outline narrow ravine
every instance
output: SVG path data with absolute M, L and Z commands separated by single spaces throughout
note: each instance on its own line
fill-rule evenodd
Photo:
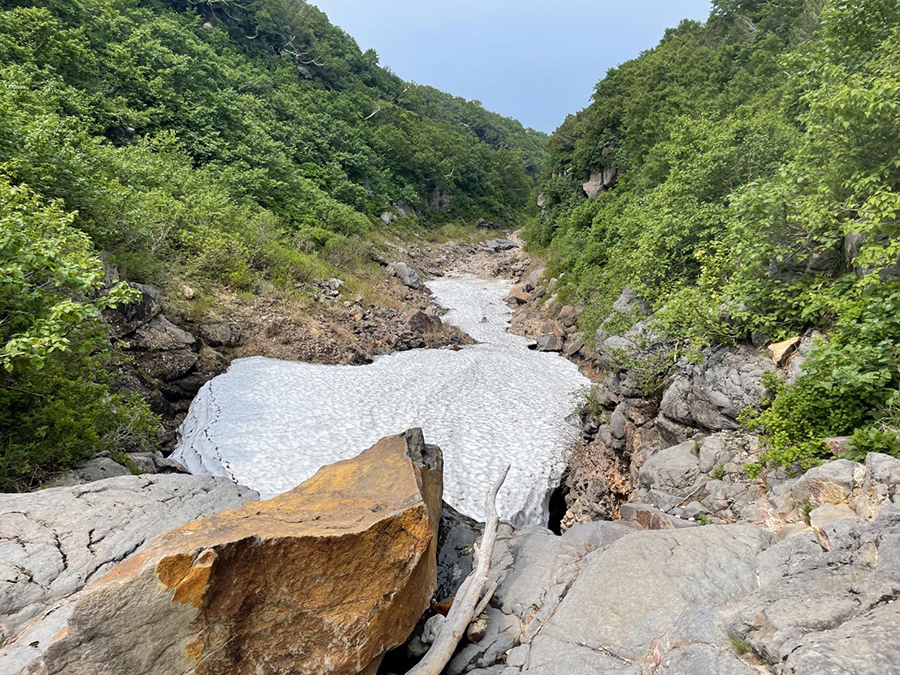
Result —
M 512 286 L 507 282 L 460 275 L 428 282 L 436 302 L 450 311 L 443 319 L 465 331 L 478 342 L 461 349 L 419 349 L 386 355 L 365 366 L 338 366 L 282 361 L 258 357 L 235 360 L 227 372 L 211 381 L 199 392 L 181 429 L 180 442 L 175 456 L 194 473 L 223 476 L 257 490 L 265 498 L 290 490 L 329 463 L 353 457 L 383 437 L 411 427 L 422 427 L 429 442 L 440 445 L 444 453 L 445 501 L 466 515 L 481 519 L 485 491 L 507 463 L 513 467 L 497 505 L 502 518 L 516 525 L 543 524 L 547 521 L 549 495 L 560 479 L 577 430 L 570 420 L 576 392 L 589 383 L 575 365 L 558 355 L 529 350 L 530 340 L 507 332 L 511 313 L 504 300 Z

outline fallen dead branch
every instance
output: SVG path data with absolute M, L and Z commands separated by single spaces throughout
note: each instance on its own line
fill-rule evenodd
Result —
M 407 675 L 439 675 L 446 666 L 470 623 L 485 610 L 496 588 L 495 583 L 485 593 L 493 549 L 496 541 L 499 524 L 499 518 L 496 511 L 496 497 L 510 470 L 508 464 L 487 496 L 486 509 L 487 519 L 480 547 L 476 543 L 474 569 L 460 587 L 439 633 L 429 650 L 418 664 L 407 673 Z

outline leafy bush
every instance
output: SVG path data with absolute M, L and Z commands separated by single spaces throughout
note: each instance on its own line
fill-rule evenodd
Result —
M 886 431 L 874 425 L 869 427 L 856 429 L 850 440 L 848 458 L 857 461 L 863 461 L 869 453 L 881 453 L 900 458 L 900 439 L 895 431 Z
M 790 387 L 771 381 L 772 401 L 753 423 L 769 437 L 769 462 L 808 465 L 824 456 L 823 438 L 869 428 L 881 411 L 895 401 L 900 383 L 900 217 L 900 137 L 896 132 L 900 119 L 900 6 L 889 0 L 796 1 L 783 3 L 716 2 L 707 25 L 686 22 L 668 33 L 658 47 L 610 72 L 597 86 L 591 107 L 566 121 L 550 141 L 551 156 L 540 186 L 547 198 L 544 218 L 526 230 L 534 245 L 548 245 L 554 274 L 562 278 L 560 296 L 587 303 L 580 328 L 591 330 L 605 319 L 623 286 L 631 287 L 656 310 L 654 329 L 672 344 L 694 350 L 716 343 L 732 344 L 752 338 L 773 341 L 816 329 L 827 335 L 806 359 L 802 375 Z M 592 200 L 585 199 L 580 183 L 600 167 L 623 170 L 614 187 Z
M 109 375 L 102 364 L 106 342 L 98 311 L 132 299 L 135 293 L 121 284 L 102 290 L 102 266 L 85 234 L 72 227 L 73 217 L 55 203 L 45 204 L 31 191 L 0 177 L 0 317 L 0 453 L 0 490 L 27 488 L 38 484 L 46 472 L 66 469 L 101 450 L 146 445 L 155 437 L 156 424 L 145 403 L 133 396 L 112 393 Z

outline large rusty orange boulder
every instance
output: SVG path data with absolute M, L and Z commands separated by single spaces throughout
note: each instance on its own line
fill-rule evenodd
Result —
M 158 674 L 341 674 L 374 673 L 387 649 L 403 643 L 428 605 L 436 585 L 436 537 L 442 506 L 442 459 L 439 447 L 426 445 L 420 429 L 384 439 L 355 458 L 327 466 L 297 488 L 278 497 L 195 521 L 165 534 L 84 591 L 68 622 L 68 626 L 43 655 L 47 673 L 129 675 Z

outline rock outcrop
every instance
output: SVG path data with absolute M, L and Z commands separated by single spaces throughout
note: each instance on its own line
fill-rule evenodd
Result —
M 700 364 L 683 363 L 664 392 L 659 413 L 669 423 L 669 428 L 684 427 L 680 432 L 675 432 L 671 440 L 684 440 L 696 430 L 714 431 L 739 429 L 738 415 L 745 407 L 759 407 L 765 392 L 762 382 L 763 372 L 776 370 L 770 358 L 748 346 L 736 348 L 723 347 L 707 352 Z
M 798 675 L 900 672 L 896 600 L 900 595 L 900 498 L 900 460 L 871 454 L 864 465 L 839 460 L 783 484 L 778 491 L 820 495 L 815 499 L 844 500 L 847 509 L 841 518 L 776 534 L 764 524 L 741 524 L 642 531 L 615 522 L 595 522 L 574 526 L 561 537 L 534 526 L 498 537 L 492 573 L 499 585 L 487 613 L 485 635 L 461 649 L 446 671 L 450 675 L 488 675 L 612 673 L 669 675 L 783 673 Z
M 417 290 L 422 288 L 421 276 L 407 264 L 403 262 L 396 262 L 391 264 L 387 268 L 388 274 L 395 277 L 404 285 L 411 289 Z
M 0 672 L 14 674 L 39 655 L 62 626 L 71 610 L 71 601 L 86 584 L 105 575 L 111 568 L 161 533 L 200 517 L 236 507 L 258 498 L 257 493 L 223 479 L 180 475 L 119 476 L 73 487 L 51 489 L 28 494 L 0 495 L 0 659 Z
M 403 643 L 428 605 L 436 586 L 437 529 L 441 514 L 442 460 L 439 448 L 425 444 L 420 429 L 385 439 L 353 459 L 327 466 L 299 487 L 276 498 L 198 520 L 163 535 L 83 592 L 70 616 L 67 630 L 44 654 L 49 674 L 119 673 L 299 673 L 374 673 L 386 650 Z
M 587 197 L 592 199 L 595 198 L 615 184 L 619 171 L 616 167 L 608 167 L 592 172 L 588 181 L 582 184 L 583 190 Z

